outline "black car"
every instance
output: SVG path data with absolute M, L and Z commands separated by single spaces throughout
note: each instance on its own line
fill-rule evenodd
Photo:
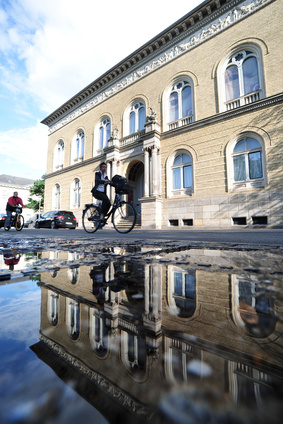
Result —
M 67 228 L 74 229 L 78 226 L 77 220 L 72 211 L 65 211 L 59 210 L 61 211 L 54 211 L 48 212 L 46 213 L 36 220 L 35 224 L 35 228 L 53 228 L 51 229 L 60 228 Z
M 2 213 L 0 213 L 0 228 L 3 228 L 5 226 L 6 214 Z

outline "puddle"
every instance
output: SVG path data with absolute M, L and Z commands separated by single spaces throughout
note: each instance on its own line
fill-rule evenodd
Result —
M 1 324 L 0 421 L 4 423 L 74 423 L 81 422 L 112 423 L 122 422 L 175 423 L 250 423 L 281 422 L 282 416 L 283 375 L 282 356 L 283 281 L 282 256 L 272 251 L 189 249 L 185 246 L 117 246 L 105 248 L 80 244 L 76 246 L 54 244 L 52 250 L 28 252 L 22 249 L 12 252 L 8 248 L 0 257 L 0 312 Z

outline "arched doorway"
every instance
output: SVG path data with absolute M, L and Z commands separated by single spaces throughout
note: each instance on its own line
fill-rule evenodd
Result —
M 141 202 L 138 200 L 144 196 L 144 164 L 139 161 L 132 164 L 129 169 L 128 176 L 128 180 L 130 187 L 130 192 L 128 198 L 133 204 L 135 208 L 138 215 L 140 216 L 141 214 Z

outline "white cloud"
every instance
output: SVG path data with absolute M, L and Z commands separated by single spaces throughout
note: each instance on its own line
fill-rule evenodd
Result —
M 25 165 L 26 167 L 38 172 L 39 174 L 37 178 L 41 178 L 46 169 L 47 145 L 48 129 L 38 122 L 35 126 L 29 128 L 13 129 L 0 133 L 1 169 L 3 173 L 11 173 L 2 170 L 13 167 Z M 28 177 L 28 173 L 21 176 Z M 15 172 L 10 175 L 19 175 Z M 6 168 L 5 165 L 9 165 Z

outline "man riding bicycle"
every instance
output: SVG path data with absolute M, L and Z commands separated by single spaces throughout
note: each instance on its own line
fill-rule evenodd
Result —
M 25 207 L 21 198 L 19 197 L 18 196 L 18 192 L 14 192 L 13 195 L 8 200 L 6 207 L 6 213 L 7 215 L 5 223 L 5 229 L 9 230 L 11 225 L 11 219 L 12 213 L 18 205 L 22 205 L 20 206 Z
M 107 165 L 104 162 L 100 164 L 100 171 L 96 172 L 95 175 L 95 186 L 93 187 L 91 191 L 93 195 L 97 200 L 102 200 L 101 219 L 103 219 L 104 218 L 108 211 L 110 207 L 110 201 L 107 195 L 106 194 L 106 185 L 110 182 L 106 173 L 107 169 Z M 106 223 L 102 222 L 101 226 L 106 225 L 104 224 Z

